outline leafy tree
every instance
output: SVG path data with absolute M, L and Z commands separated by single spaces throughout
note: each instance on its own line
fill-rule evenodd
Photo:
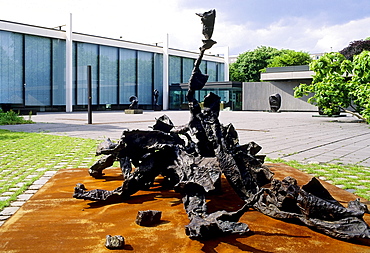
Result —
M 356 111 L 370 124 L 370 51 L 364 51 L 358 55 L 354 56 L 352 68 L 352 73 L 353 75 L 349 83 L 349 86 L 351 90 L 351 94 L 353 99 L 353 103 L 357 106 Z
M 354 55 L 358 55 L 359 54 L 363 51 L 368 50 L 366 51 L 370 51 L 370 40 L 367 39 L 363 40 L 352 41 L 348 46 L 340 51 L 338 52 L 344 55 L 348 60 L 352 60 Z
M 293 66 L 304 65 L 308 65 L 312 60 L 310 56 L 307 52 L 299 52 L 292 50 L 282 50 L 280 55 L 274 57 L 268 65 L 267 67 L 278 67 Z
M 249 82 L 247 81 L 256 82 L 260 80 L 260 74 L 261 70 L 267 67 L 272 58 L 282 53 L 279 50 L 271 47 L 261 46 L 252 51 L 248 51 L 243 53 L 239 55 L 236 62 L 230 65 L 230 80 L 232 81 Z
M 285 49 L 280 50 L 271 47 L 261 46 L 252 51 L 245 52 L 238 57 L 236 62 L 230 65 L 230 80 L 233 81 L 247 82 L 249 81 L 253 82 L 260 81 L 260 73 L 265 71 L 266 67 L 281 67 L 288 66 L 305 65 L 311 63 L 311 58 L 309 54 L 305 52 L 297 52 L 293 50 L 289 50 Z
M 313 96 L 308 99 L 308 102 L 316 105 L 321 108 L 324 114 L 331 115 L 335 114 L 339 110 L 345 111 L 353 114 L 359 118 L 363 119 L 370 123 L 370 51 L 363 51 L 362 53 L 353 57 L 353 61 L 348 60 L 340 53 L 334 52 L 326 54 L 319 59 L 314 61 L 310 64 L 310 69 L 314 71 L 313 81 L 311 85 L 301 84 L 295 88 L 295 97 L 301 97 L 313 92 Z M 352 107 L 354 112 L 346 110 L 347 107 Z

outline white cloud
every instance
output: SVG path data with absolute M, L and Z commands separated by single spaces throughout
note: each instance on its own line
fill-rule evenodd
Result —
M 338 51 L 347 46 L 350 42 L 355 40 L 364 39 L 370 35 L 367 31 L 370 23 L 370 17 L 358 20 L 354 20 L 344 24 L 329 26 L 320 26 L 319 20 L 309 20 L 305 18 L 287 18 L 274 23 L 265 28 L 259 29 L 254 29 L 249 25 L 222 24 L 219 28 L 227 35 L 222 38 L 228 41 L 224 43 L 231 47 L 231 51 L 241 53 L 249 50 L 253 50 L 257 47 L 262 45 L 274 47 L 279 49 L 284 48 L 313 53 L 333 51 Z
M 329 51 L 330 47 L 334 51 L 339 51 L 348 46 L 351 41 L 364 39 L 370 36 L 368 29 L 370 22 L 370 17 L 365 19 L 355 20 L 351 21 L 345 24 L 332 26 L 330 27 L 325 27 L 320 30 L 317 35 L 318 39 L 314 49 L 324 51 Z
M 83 33 L 119 39 L 121 35 L 123 40 L 145 43 L 152 43 L 163 42 L 166 33 L 170 33 L 170 47 L 179 48 L 189 50 L 196 50 L 200 45 L 202 39 L 200 18 L 195 15 L 197 10 L 180 8 L 179 1 L 157 0 L 113 0 L 101 1 L 97 0 L 93 1 L 79 0 L 51 0 L 47 1 L 43 0 L 16 0 L 10 1 L 4 0 L 0 0 L 0 19 L 17 22 L 47 27 L 55 27 L 61 25 L 66 24 L 69 13 L 73 13 L 73 31 Z
M 166 33 L 169 33 L 170 47 L 193 51 L 198 50 L 202 39 L 200 18 L 194 14 L 201 10 L 185 5 L 186 1 L 172 0 L 108 0 L 104 1 L 98 0 L 11 0 L 0 0 L 0 19 L 48 27 L 54 27 L 66 23 L 68 13 L 73 12 L 73 31 L 114 38 L 121 37 L 125 40 L 146 43 L 152 43 L 163 42 Z M 216 23 L 213 39 L 219 42 L 213 47 L 220 47 L 229 46 L 231 54 L 237 54 L 252 50 L 261 45 L 305 51 L 313 53 L 329 51 L 331 47 L 333 51 L 341 50 L 354 40 L 363 39 L 370 36 L 368 29 L 370 22 L 370 17 L 351 21 L 344 24 L 328 26 L 324 16 L 320 15 L 313 17 L 283 17 L 263 28 L 255 28 L 254 24 L 262 25 L 258 20 L 250 21 L 242 21 L 241 17 L 234 16 L 226 11 L 217 11 Z

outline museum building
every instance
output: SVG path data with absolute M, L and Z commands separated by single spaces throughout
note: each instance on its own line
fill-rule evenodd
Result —
M 157 89 L 160 95 L 158 100 L 163 109 L 180 109 L 184 100 L 185 92 L 178 93 L 178 85 L 188 82 L 196 58 L 199 52 L 191 52 L 168 47 L 168 34 L 162 46 L 145 44 L 72 32 L 72 15 L 70 19 L 64 31 L 60 28 L 48 28 L 0 20 L 0 105 L 3 109 L 45 111 L 62 111 L 71 112 L 75 110 L 87 110 L 87 66 L 91 65 L 92 102 L 93 110 L 124 109 L 130 105 L 129 98 L 134 95 L 138 98 L 140 108 L 149 110 L 153 108 L 153 90 Z M 208 82 L 220 85 L 228 85 L 228 51 L 222 57 L 217 55 L 205 55 L 200 67 L 202 72 L 209 75 Z M 229 100 L 229 91 L 216 88 L 213 92 L 228 92 L 224 100 Z M 236 94 L 230 94 L 230 98 Z

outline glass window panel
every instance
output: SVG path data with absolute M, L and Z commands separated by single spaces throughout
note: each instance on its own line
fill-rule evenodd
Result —
M 227 103 L 229 102 L 230 92 L 229 90 L 222 90 L 220 89 L 218 93 L 218 94 L 220 97 L 221 102 L 223 103 Z
M 217 81 L 225 81 L 224 70 L 224 63 L 217 63 L 217 67 L 218 69 L 217 74 L 218 76 L 217 79 L 218 77 Z
M 203 89 L 199 91 L 199 98 L 198 98 L 199 100 L 197 101 L 202 102 L 204 101 L 204 97 L 206 96 L 211 92 L 216 93 L 212 90 L 208 89 Z
M 75 105 L 76 105 L 76 101 L 77 83 L 77 44 L 78 44 L 77 42 L 73 42 L 72 49 L 72 80 L 73 78 L 72 87 L 72 104 Z
M 52 79 L 53 87 L 52 85 L 53 93 L 52 91 L 53 97 L 53 105 L 65 105 L 66 99 L 66 88 L 65 75 L 66 53 L 66 44 L 64 40 L 54 39 L 52 40 L 53 46 L 52 44 L 53 50 L 53 56 L 52 60 L 53 62 Z
M 183 58 L 183 62 L 182 73 L 183 77 L 182 78 L 182 83 L 188 83 L 189 80 L 191 76 L 195 61 L 194 59 L 187 58 Z
M 176 56 L 169 56 L 169 84 L 176 83 L 180 83 L 182 82 L 181 77 L 181 58 Z
M 196 100 L 200 103 L 203 102 L 204 99 L 203 99 L 206 94 L 206 92 L 203 88 L 202 90 L 196 90 L 194 96 Z
M 120 78 L 119 83 L 119 104 L 130 104 L 129 99 L 130 96 L 135 95 L 136 97 L 137 73 L 137 51 L 128 49 L 120 49 L 120 67 L 119 74 Z
M 87 66 L 91 64 L 92 72 L 92 104 L 97 104 L 97 94 L 98 72 L 98 58 L 99 46 L 97 45 L 85 43 L 77 43 L 77 105 L 87 105 Z
M 118 75 L 118 49 L 113 47 L 101 46 L 100 49 L 100 72 L 99 79 L 100 77 L 99 88 L 99 104 L 117 104 L 117 97 Z
M 154 89 L 156 89 L 159 91 L 158 104 L 161 105 L 163 104 L 163 61 L 163 56 L 164 55 L 155 53 L 154 56 Z
M 200 65 L 199 68 L 203 74 L 206 74 L 208 72 L 206 70 L 207 66 L 206 61 L 202 60 Z
M 153 53 L 141 51 L 139 51 L 138 54 L 138 94 L 137 96 L 140 104 L 152 105 L 153 95 L 152 97 L 153 89 Z
M 208 82 L 216 82 L 217 80 L 217 67 L 215 62 L 213 62 L 207 61 L 207 74 L 209 75 Z
M 176 90 L 174 91 L 170 91 L 169 102 L 169 109 L 172 110 L 177 110 L 181 108 L 181 103 L 182 105 L 181 98 L 181 90 Z
M 187 98 L 187 90 L 182 90 L 181 93 L 181 98 L 180 98 L 181 100 L 181 104 L 186 104 L 186 107 L 188 103 Z M 196 99 L 196 95 L 198 91 L 195 91 L 195 97 Z
M 4 103 L 23 104 L 23 42 L 22 35 L 10 32 L 0 31 L 0 103 Z
M 25 104 L 28 106 L 47 106 L 51 104 L 51 39 L 42 37 L 35 36 L 25 35 L 25 84 L 26 82 L 25 91 Z

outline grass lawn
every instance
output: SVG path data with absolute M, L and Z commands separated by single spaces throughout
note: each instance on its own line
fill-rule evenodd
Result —
M 95 154 L 96 146 L 99 141 L 89 139 L 60 136 L 38 133 L 13 132 L 5 130 L 0 130 L 0 211 L 12 201 L 17 199 L 17 196 L 25 191 L 31 184 L 42 176 L 46 171 L 53 170 L 58 170 L 62 168 L 67 168 L 90 167 L 96 160 Z
M 95 152 L 97 144 L 101 142 L 96 140 L 90 139 L 51 135 L 43 133 L 35 133 L 13 132 L 6 130 L 0 130 L 0 211 L 7 206 L 21 194 L 47 171 L 55 171 L 64 168 L 88 168 L 96 161 Z M 370 168 L 346 165 L 323 164 L 304 164 L 294 161 L 284 161 L 280 159 L 271 160 L 267 158 L 267 161 L 272 162 L 284 163 L 290 166 L 298 169 L 345 189 L 349 190 L 357 195 L 370 201 Z
M 290 166 L 300 170 L 306 173 L 321 179 L 332 184 L 349 191 L 355 194 L 368 200 L 370 200 L 370 168 L 361 166 L 353 165 L 324 164 L 303 164 L 296 161 L 285 161 L 281 159 L 275 159 L 273 160 L 267 159 L 267 161 L 277 163 L 284 163 Z

